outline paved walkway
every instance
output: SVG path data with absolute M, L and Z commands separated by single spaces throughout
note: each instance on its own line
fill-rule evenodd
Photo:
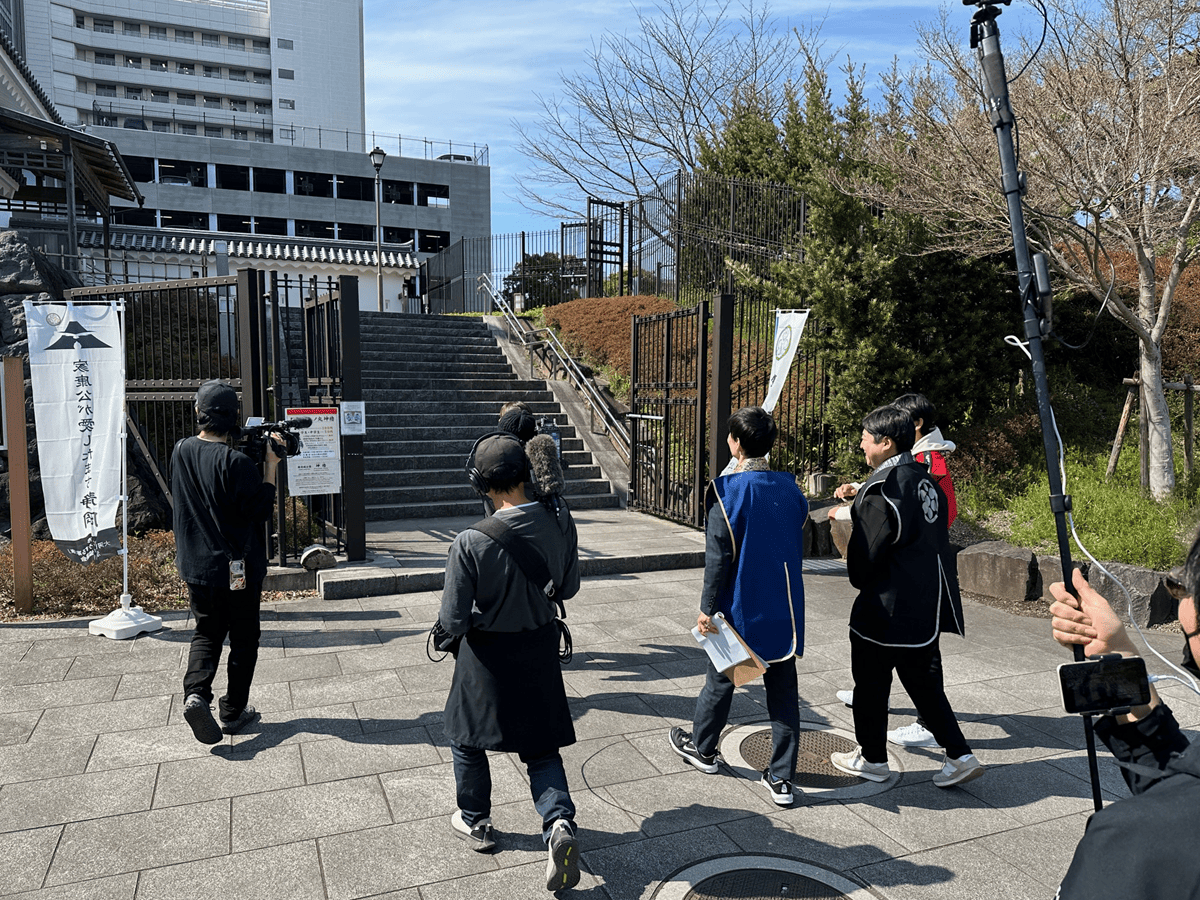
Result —
M 494 815 L 502 848 L 496 855 L 475 855 L 450 833 L 454 778 L 439 724 L 453 663 L 432 664 L 425 657 L 425 632 L 437 613 L 437 593 L 275 604 L 264 611 L 263 649 L 252 700 L 264 712 L 261 725 L 212 748 L 196 743 L 181 716 L 180 683 L 189 632 L 186 616 L 170 616 L 163 632 L 121 643 L 87 635 L 85 622 L 5 626 L 0 640 L 0 892 L 42 900 L 219 897 L 342 900 L 365 897 L 417 900 L 544 897 L 544 851 L 523 774 L 513 757 L 494 756 Z M 1081 725 L 1059 711 L 1054 667 L 1068 656 L 1049 639 L 1046 622 L 975 605 L 966 608 L 968 639 L 943 640 L 949 695 L 988 774 L 960 789 L 938 790 L 929 780 L 941 757 L 933 751 L 896 751 L 892 767 L 903 772 L 887 790 L 840 797 L 812 794 L 785 811 L 771 804 L 764 788 L 727 771 L 704 777 L 674 756 L 665 741 L 669 726 L 688 723 L 705 664 L 686 629 L 694 623 L 701 571 L 693 569 L 591 577 L 568 607 L 577 656 L 565 673 L 580 742 L 563 752 L 579 813 L 585 873 L 575 895 L 616 900 L 651 897 L 672 873 L 700 859 L 747 852 L 785 856 L 843 873 L 882 898 L 1046 898 L 1052 896 L 1090 809 Z M 851 713 L 832 696 L 848 684 L 847 615 L 852 593 L 838 564 L 814 560 L 806 569 L 807 651 L 799 666 L 802 716 L 815 726 L 849 732 Z M 735 724 L 765 720 L 764 694 L 758 685 L 739 691 L 733 708 Z M 1189 728 L 1200 721 L 1200 706 L 1167 689 L 1178 715 Z M 1108 800 L 1125 794 L 1112 761 L 1101 759 Z M 907 697 L 895 694 L 893 725 L 910 722 Z M 1160 641 L 1173 659 L 1180 639 Z

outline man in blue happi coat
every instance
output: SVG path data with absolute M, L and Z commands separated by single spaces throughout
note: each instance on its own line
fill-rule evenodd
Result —
M 777 437 L 777 427 L 770 414 L 760 407 L 746 407 L 733 414 L 728 421 L 728 444 L 737 465 L 731 474 L 717 477 L 707 492 L 706 563 L 698 626 L 701 633 L 718 633 L 712 617 L 720 612 L 768 668 L 763 678 L 772 728 L 773 754 L 761 777 L 776 805 L 789 806 L 793 803 L 792 783 L 798 752 L 799 711 L 795 659 L 803 653 L 802 539 L 808 504 L 791 473 L 771 472 L 765 458 Z M 735 685 L 709 663 L 705 685 L 696 703 L 692 733 L 674 726 L 668 737 L 675 752 L 705 774 L 717 772 L 717 742 L 729 716 Z

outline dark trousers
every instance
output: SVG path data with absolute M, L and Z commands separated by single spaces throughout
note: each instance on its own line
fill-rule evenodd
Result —
M 262 583 L 233 592 L 226 587 L 189 584 L 190 606 L 195 628 L 190 646 L 187 669 L 184 678 L 184 695 L 197 694 L 210 704 L 213 699 L 212 684 L 218 668 L 223 644 L 228 636 L 230 650 L 227 665 L 228 684 L 226 694 L 219 701 L 219 716 L 226 721 L 236 718 L 246 706 L 257 660 L 260 634 L 259 615 Z
M 938 641 L 921 648 L 880 646 L 850 632 L 852 674 L 854 681 L 854 698 L 853 713 L 856 737 L 865 759 L 873 763 L 887 763 L 886 744 L 888 702 L 894 670 L 912 700 L 922 721 L 951 759 L 956 759 L 971 752 L 944 691 Z
M 763 677 L 767 698 L 768 714 L 771 721 L 773 751 L 769 769 L 774 779 L 791 781 L 794 777 L 798 751 L 799 707 L 795 657 L 784 661 L 770 664 Z M 708 757 L 716 752 L 720 735 L 727 722 L 735 688 L 733 682 L 709 663 L 706 682 L 697 700 L 693 723 L 693 741 L 700 753 Z
M 535 807 L 543 819 L 543 840 L 548 841 L 553 823 L 561 818 L 573 823 L 576 810 L 570 796 L 561 754 L 556 750 L 548 754 L 535 757 L 518 754 L 529 775 L 531 793 Z M 457 804 L 465 823 L 470 827 L 491 814 L 491 781 L 489 761 L 485 750 L 465 746 L 450 741 L 456 785 Z

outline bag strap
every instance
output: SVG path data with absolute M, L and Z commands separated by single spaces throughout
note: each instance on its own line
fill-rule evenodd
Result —
M 472 524 L 468 529 L 478 531 L 489 537 L 510 554 L 529 582 L 538 587 L 559 607 L 561 617 L 565 618 L 565 608 L 561 600 L 557 598 L 557 588 L 545 560 L 533 549 L 528 540 L 521 537 L 506 523 L 494 515 Z

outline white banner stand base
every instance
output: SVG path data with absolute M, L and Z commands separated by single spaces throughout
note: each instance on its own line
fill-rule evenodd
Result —
M 140 606 L 131 606 L 131 596 L 124 593 L 121 598 L 121 607 L 104 617 L 89 622 L 89 634 L 100 635 L 116 640 L 128 639 L 141 633 L 159 631 L 164 627 L 162 618 L 145 613 Z

